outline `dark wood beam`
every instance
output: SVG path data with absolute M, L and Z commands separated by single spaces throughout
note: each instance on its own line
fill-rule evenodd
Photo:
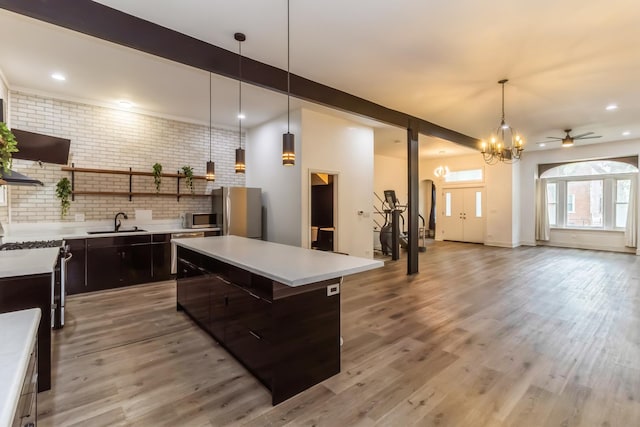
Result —
M 220 75 L 236 79 L 239 75 L 237 54 L 181 33 L 89 0 L 0 0 L 0 8 L 24 15 L 72 30 Z M 296 75 L 291 74 L 291 96 L 407 129 L 411 122 L 418 133 L 435 136 L 472 148 L 478 149 L 478 140 L 474 138 L 427 121 L 383 106 L 367 100 Z M 286 71 L 243 56 L 243 81 L 282 93 L 287 93 Z
M 419 151 L 417 123 L 410 123 L 407 133 L 408 184 L 408 228 L 407 275 L 418 273 L 418 268 L 419 250 L 418 246 L 419 228 Z

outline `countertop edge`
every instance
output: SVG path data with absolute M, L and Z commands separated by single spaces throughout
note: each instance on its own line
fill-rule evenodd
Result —
M 201 254 L 227 263 L 234 266 L 259 275 L 291 287 L 296 287 L 301 286 L 354 274 L 379 268 L 384 266 L 384 262 L 377 260 L 370 260 L 370 264 L 353 267 L 334 272 L 313 275 L 294 280 L 289 280 L 266 271 L 261 270 L 253 266 L 242 263 L 237 261 L 203 249 L 189 245 L 189 241 L 183 242 L 173 239 L 172 243 Z M 347 256 L 349 255 L 333 254 L 337 256 Z M 295 246 L 290 246 L 296 248 Z
M 31 345 L 36 338 L 39 324 L 41 317 L 41 313 L 39 308 L 32 308 L 34 309 L 23 310 L 15 312 L 4 313 L 4 315 L 24 312 L 25 317 L 30 316 L 25 321 L 30 323 L 27 327 L 27 334 L 21 348 L 15 353 L 19 355 L 18 366 L 12 378 L 11 384 L 6 384 L 10 389 L 6 396 L 7 398 L 0 408 L 0 426 L 10 426 L 16 414 L 20 393 L 28 365 Z

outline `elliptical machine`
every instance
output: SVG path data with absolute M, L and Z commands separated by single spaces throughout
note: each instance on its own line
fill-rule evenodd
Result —
M 382 210 L 385 215 L 385 222 L 380 231 L 380 239 L 383 255 L 391 255 L 393 261 L 400 259 L 400 247 L 408 249 L 408 237 L 404 229 L 404 218 L 402 214 L 406 211 L 408 206 L 399 204 L 394 190 L 384 190 L 384 200 L 382 206 Z M 421 245 L 418 249 L 421 252 L 426 251 L 426 247 Z M 423 217 L 419 215 L 423 225 L 423 230 L 425 225 L 425 221 Z M 400 227 L 400 220 L 402 220 L 402 227 Z

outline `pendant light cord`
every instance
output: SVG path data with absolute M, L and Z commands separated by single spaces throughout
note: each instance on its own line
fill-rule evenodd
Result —
M 287 0 L 287 133 L 290 133 L 290 2 L 291 1 Z
M 210 107 L 209 116 L 209 132 L 210 152 L 209 161 L 211 161 L 212 155 L 212 137 L 211 133 L 212 123 L 212 94 L 211 96 L 212 88 L 212 84 L 211 82 L 212 78 L 211 73 L 210 71 L 209 86 L 209 109 Z
M 241 143 L 241 131 L 242 125 L 241 127 L 242 117 L 242 51 L 241 47 L 242 41 L 238 40 L 239 48 L 239 110 L 238 114 L 239 124 L 239 148 L 242 148 Z

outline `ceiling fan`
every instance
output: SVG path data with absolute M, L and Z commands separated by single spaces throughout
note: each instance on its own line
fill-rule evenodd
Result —
M 569 147 L 574 145 L 574 140 L 591 139 L 599 138 L 602 136 L 596 135 L 591 136 L 595 132 L 588 132 L 581 134 L 573 136 L 569 135 L 572 129 L 565 129 L 566 135 L 563 137 L 555 137 L 547 136 L 548 139 L 552 139 L 562 141 L 562 147 Z

